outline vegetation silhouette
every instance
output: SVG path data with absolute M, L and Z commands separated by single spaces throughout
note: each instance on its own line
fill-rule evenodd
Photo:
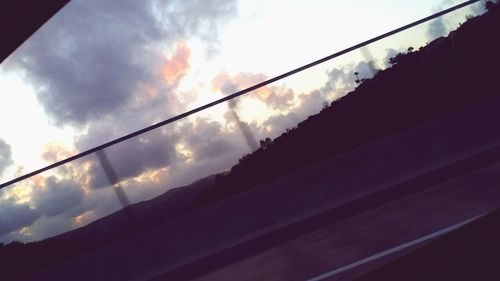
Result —
M 288 130 L 270 143 L 251 154 L 240 159 L 239 163 L 232 167 L 230 173 L 218 175 L 215 186 L 200 194 L 196 204 L 202 206 L 212 203 L 300 169 L 396 132 L 436 118 L 443 114 L 494 95 L 499 95 L 500 82 L 496 78 L 500 61 L 499 51 L 500 45 L 496 37 L 500 30 L 499 9 L 497 4 L 488 1 L 489 11 L 482 16 L 471 18 L 463 24 L 447 38 L 440 37 L 416 52 L 411 46 L 406 53 L 399 53 L 388 61 L 392 67 L 377 72 L 372 79 L 364 79 L 354 91 L 337 100 L 317 114 L 309 117 L 295 128 Z
M 500 82 L 497 69 L 500 64 L 500 43 L 496 36 L 500 33 L 500 7 L 489 0 L 486 4 L 488 12 L 481 16 L 471 18 L 446 38 L 442 37 L 415 51 L 411 46 L 406 53 L 399 53 L 390 60 L 391 67 L 377 72 L 372 79 L 363 79 L 354 91 L 330 104 L 324 105 L 320 113 L 310 116 L 295 127 L 288 129 L 280 136 L 273 140 L 269 138 L 260 141 L 260 146 L 254 153 L 243 156 L 230 171 L 205 180 L 188 188 L 177 188 L 151 200 L 128 206 L 123 210 L 92 223 L 85 227 L 43 241 L 27 243 L 12 242 L 6 245 L 0 244 L 0 263 L 2 267 L 1 280 L 21 280 L 33 273 L 90 251 L 117 240 L 132 237 L 136 233 L 155 226 L 162 222 L 214 203 L 285 175 L 378 139 L 431 120 L 449 112 L 496 95 L 500 95 Z M 126 214 L 132 207 L 141 224 L 131 225 Z

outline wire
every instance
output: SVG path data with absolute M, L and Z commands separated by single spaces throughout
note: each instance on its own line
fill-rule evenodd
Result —
M 240 96 L 297 73 L 305 70 L 365 46 L 408 29 L 416 26 L 449 13 L 482 0 L 470 0 L 444 10 L 388 32 L 345 49 L 307 64 L 247 88 L 189 111 L 183 113 L 160 122 L 113 140 L 80 153 L 42 168 L 26 174 L 1 184 L 0 189 L 4 188 L 8 186 L 46 171 L 52 169 L 83 157 L 119 143 L 171 123 L 187 117 L 191 115 Z

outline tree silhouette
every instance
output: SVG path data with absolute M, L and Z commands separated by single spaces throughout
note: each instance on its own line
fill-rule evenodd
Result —
M 362 81 L 359 77 L 359 73 L 358 72 L 354 72 L 354 74 L 356 77 L 356 78 L 355 82 L 359 85 Z
M 329 106 L 329 103 L 327 101 L 323 101 L 322 106 L 321 112 L 322 111 L 326 110 Z
M 396 54 L 395 56 L 390 58 L 389 61 L 390 64 L 393 65 L 393 66 L 398 64 L 404 59 L 405 55 L 406 54 L 399 52 L 401 53 Z
M 497 3 L 496 5 L 495 3 L 491 1 L 487 1 L 485 5 L 486 9 L 490 11 L 498 7 L 499 4 Z
M 262 149 L 266 149 L 272 144 L 272 140 L 268 137 L 264 140 L 260 140 L 259 144 Z

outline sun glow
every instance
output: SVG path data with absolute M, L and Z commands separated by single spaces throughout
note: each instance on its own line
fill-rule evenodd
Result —
M 172 84 L 176 82 L 179 78 L 186 74 L 189 68 L 189 60 L 191 52 L 186 43 L 184 42 L 178 42 L 175 46 L 173 54 L 169 57 L 165 58 L 165 62 L 162 70 L 162 74 L 164 79 L 168 84 Z
M 20 205 L 30 203 L 32 196 L 33 190 L 31 186 L 24 184 L 20 185 L 17 185 L 7 189 L 3 190 L 3 193 L 0 199 L 1 200 L 10 201 L 15 203 L 16 204 Z
M 72 147 L 75 130 L 69 127 L 59 128 L 50 125 L 41 105 L 37 101 L 34 89 L 24 81 L 25 77 L 20 72 L 10 73 L 4 72 L 0 67 L 0 93 L 3 95 L 9 95 L 8 99 L 2 99 L 2 110 L 0 110 L 0 129 L 1 134 L 0 138 L 4 139 L 11 147 L 13 161 L 18 167 L 22 166 L 24 171 L 31 171 L 46 165 L 46 163 L 41 156 L 43 154 L 46 144 L 52 142 L 56 139 L 59 144 L 66 147 Z M 6 173 L 5 178 L 14 177 L 15 169 L 11 169 Z M 13 122 L 6 121 L 13 120 Z
M 30 227 L 24 227 L 19 230 L 19 234 L 23 235 L 24 236 L 32 236 L 33 232 L 32 234 L 32 231 Z
M 82 226 L 86 224 L 92 220 L 95 213 L 93 210 L 91 210 L 83 213 L 74 217 L 73 218 L 73 222 L 78 226 Z
M 175 149 L 178 155 L 187 162 L 192 162 L 193 152 L 184 144 L 179 143 L 175 145 Z
M 141 174 L 138 176 L 133 178 L 132 180 L 138 183 L 159 183 L 163 174 L 167 172 L 168 171 L 168 167 L 162 167 L 164 168 L 157 169 L 153 169 L 145 171 Z

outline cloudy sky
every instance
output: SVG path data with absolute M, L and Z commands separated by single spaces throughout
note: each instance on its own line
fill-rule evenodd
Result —
M 29 172 L 249 86 L 461 2 L 445 0 L 379 0 L 293 0 L 149 0 L 145 1 L 123 0 L 73 0 L 49 21 L 0 65 L 0 183 Z M 237 99 L 234 109 L 238 117 L 224 104 L 107 149 L 106 153 L 131 201 L 136 202 L 154 197 L 173 187 L 190 183 L 198 178 L 228 169 L 243 155 L 252 151 L 240 130 L 242 124 L 257 140 L 277 136 L 309 115 L 320 110 L 324 101 L 331 101 L 354 89 L 354 71 L 358 71 L 364 79 L 370 77 L 372 68 L 357 51 Z M 92 155 L 0 190 L 0 242 L 39 240 L 83 225 L 119 209 L 120 205 L 96 156 Z M 388 57 L 411 46 L 417 48 L 455 28 L 467 14 L 481 14 L 480 6 L 476 5 L 369 46 L 375 68 L 385 68 Z

